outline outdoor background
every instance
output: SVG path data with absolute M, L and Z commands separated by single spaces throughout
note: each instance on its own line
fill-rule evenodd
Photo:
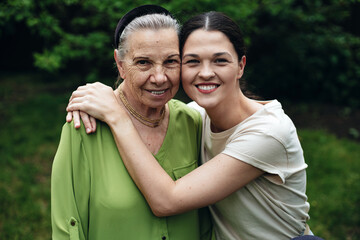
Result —
M 159 4 L 168 9 L 182 22 L 190 16 L 205 11 L 222 11 L 237 21 L 244 33 L 247 47 L 247 62 L 245 78 L 249 89 L 266 99 L 278 99 L 283 105 L 285 110 L 296 124 L 308 166 L 308 194 L 311 207 L 309 224 L 314 233 L 325 239 L 360 239 L 360 24 L 360 0 L 238 0 L 172 0 L 143 1 L 129 0 L 9 0 L 0 2 L 0 239 L 51 239 L 50 200 L 50 186 L 51 166 L 65 119 L 65 108 L 71 92 L 81 84 L 98 81 L 113 86 L 117 76 L 113 61 L 113 32 L 120 17 L 133 7 L 146 3 Z M 185 101 L 190 100 L 180 91 L 177 97 Z

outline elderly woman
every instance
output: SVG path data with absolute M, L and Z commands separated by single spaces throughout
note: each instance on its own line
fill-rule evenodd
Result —
M 69 122 L 64 125 L 59 146 L 53 164 L 51 194 L 53 239 L 164 239 L 207 239 L 210 235 L 209 217 L 206 211 L 195 210 L 174 216 L 159 218 L 153 214 L 145 199 L 132 180 L 123 163 L 112 134 L 112 129 L 106 123 L 98 122 L 96 134 L 87 135 L 83 127 L 76 131 Z M 147 5 L 132 10 L 119 21 L 115 34 L 115 46 L 114 57 L 123 83 L 114 91 L 109 92 L 110 97 L 117 96 L 111 104 L 122 107 L 131 114 L 130 118 L 144 143 L 166 172 L 172 179 L 176 180 L 196 168 L 199 155 L 201 135 L 201 116 L 179 101 L 172 100 L 179 87 L 180 62 L 178 36 L 178 23 L 166 9 L 152 5 Z M 110 119 L 115 124 L 118 119 Z

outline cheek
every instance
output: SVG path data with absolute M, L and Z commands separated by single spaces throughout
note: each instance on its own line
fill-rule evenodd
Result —
M 149 73 L 146 71 L 140 71 L 139 69 L 133 68 L 128 73 L 129 76 L 132 83 L 132 85 L 137 86 L 141 86 L 146 83 L 146 82 L 149 77 Z
M 180 68 L 173 68 L 175 69 L 170 69 L 167 71 L 167 75 L 173 87 L 174 87 L 178 88 L 180 83 Z
M 230 81 L 234 81 L 232 82 L 236 85 L 239 85 L 238 75 L 236 69 L 232 70 L 234 71 L 226 71 L 223 73 L 227 80 L 228 78 L 229 80 Z
M 182 84 L 184 88 L 189 87 L 190 87 L 191 84 L 194 78 L 193 75 L 194 75 L 193 71 L 190 68 L 184 67 L 183 66 L 181 74 L 181 78 Z
M 182 86 L 185 92 L 190 98 L 194 100 L 193 98 L 193 94 L 192 93 L 195 89 L 193 88 L 192 81 L 193 78 L 192 78 L 189 70 L 185 68 L 184 67 L 182 71 L 181 80 Z
M 214 70 L 216 75 L 219 77 L 220 81 L 221 81 L 227 84 L 230 84 L 238 82 L 237 77 L 237 73 L 235 68 L 231 68 L 227 67 L 228 68 L 222 67 L 221 68 L 217 68 Z

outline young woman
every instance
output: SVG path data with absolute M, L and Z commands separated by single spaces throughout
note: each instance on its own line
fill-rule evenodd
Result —
M 119 108 L 107 108 L 103 106 L 103 100 L 99 98 L 89 102 L 83 99 L 94 92 L 100 97 L 102 89 L 99 84 L 84 86 L 73 92 L 67 111 L 81 110 L 111 125 L 112 132 L 123 160 L 131 176 L 145 197 L 156 216 L 169 216 L 209 205 L 212 214 L 217 239 L 287 239 L 311 233 L 307 225 L 309 206 L 306 194 L 306 164 L 303 157 L 303 152 L 293 123 L 285 113 L 277 100 L 262 102 L 253 100 L 245 96 L 240 87 L 239 81 L 244 72 L 246 61 L 243 39 L 239 28 L 229 17 L 217 12 L 208 12 L 194 17 L 184 24 L 180 37 L 180 47 L 182 59 L 182 83 L 186 92 L 196 103 L 189 104 L 201 112 L 203 119 L 202 150 L 202 165 L 174 182 L 165 172 L 141 140 L 126 112 Z M 144 66 L 154 66 L 151 62 L 143 60 Z M 170 155 L 166 158 L 171 159 L 176 156 Z M 110 122 L 116 117 L 118 121 Z

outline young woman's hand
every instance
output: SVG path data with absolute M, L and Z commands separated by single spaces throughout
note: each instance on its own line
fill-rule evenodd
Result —
M 74 120 L 75 127 L 80 127 L 80 116 L 83 121 L 87 132 L 89 133 L 94 131 L 96 128 L 95 118 L 99 120 L 103 121 L 109 124 L 113 122 L 118 116 L 119 118 L 119 113 L 122 114 L 126 113 L 122 111 L 119 101 L 112 88 L 105 85 L 99 82 L 91 84 L 87 84 L 78 88 L 77 90 L 73 92 L 68 105 L 66 109 L 69 112 L 67 116 L 67 121 L 71 121 L 72 117 Z

